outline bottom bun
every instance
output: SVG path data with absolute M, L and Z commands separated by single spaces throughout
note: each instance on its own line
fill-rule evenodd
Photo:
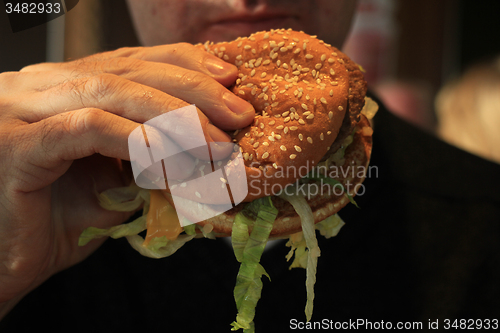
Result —
M 338 212 L 351 201 L 345 192 L 354 197 L 366 177 L 372 149 L 372 129 L 367 118 L 361 115 L 361 120 L 356 126 L 352 141 L 346 149 L 342 162 L 333 162 L 325 169 L 328 175 L 334 175 L 333 179 L 339 181 L 343 186 L 343 191 L 338 187 L 332 186 L 315 180 L 302 180 L 296 188 L 300 188 L 313 212 L 314 222 L 317 223 Z M 301 220 L 293 207 L 288 201 L 276 196 L 272 196 L 272 202 L 279 212 L 273 226 L 270 237 L 275 238 L 285 237 L 301 231 Z M 200 226 L 213 231 L 217 237 L 231 236 L 234 217 L 249 203 L 240 203 L 235 207 L 216 216 L 196 223 Z M 195 216 L 192 207 L 198 205 L 197 211 L 201 211 L 209 216 L 213 216 L 218 210 L 216 205 L 203 205 L 187 199 L 177 197 L 175 201 L 175 207 L 178 213 L 184 216 L 189 220 L 199 220 L 199 217 Z M 172 196 L 168 193 L 163 193 L 168 201 L 173 204 Z

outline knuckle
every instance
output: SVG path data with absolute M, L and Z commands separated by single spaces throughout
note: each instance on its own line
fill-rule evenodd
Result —
M 187 71 L 179 75 L 179 84 L 182 90 L 201 90 L 206 89 L 209 85 L 209 77 L 199 72 L 193 71 Z
M 117 87 L 116 79 L 116 75 L 105 73 L 94 75 L 95 76 L 79 78 L 71 83 L 74 92 L 81 98 L 83 106 L 87 105 L 89 103 L 98 102 L 102 100 L 112 91 Z
M 80 137 L 86 134 L 94 132 L 100 128 L 100 125 L 104 119 L 103 111 L 95 108 L 85 108 L 72 113 L 66 118 L 65 127 L 65 132 L 70 134 L 74 136 Z
M 116 75 L 121 76 L 138 70 L 138 68 L 142 67 L 143 62 L 140 59 L 124 57 L 116 57 L 118 58 L 113 58 L 106 61 L 101 64 L 102 69 L 101 72 L 111 72 Z
M 0 92 L 4 92 L 9 90 L 12 88 L 17 86 L 16 82 L 17 82 L 19 78 L 22 74 L 18 72 L 2 72 L 4 73 L 0 73 Z

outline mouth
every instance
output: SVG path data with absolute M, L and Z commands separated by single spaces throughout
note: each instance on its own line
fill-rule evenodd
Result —
M 268 14 L 235 16 L 217 21 L 210 26 L 206 32 L 210 40 L 219 41 L 222 37 L 222 40 L 227 40 L 228 36 L 247 36 L 255 32 L 274 29 L 285 28 L 297 28 L 297 17 L 289 14 L 272 13 Z

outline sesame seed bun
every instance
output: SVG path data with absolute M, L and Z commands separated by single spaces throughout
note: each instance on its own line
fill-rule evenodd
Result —
M 215 43 L 207 42 L 199 47 L 238 67 L 239 75 L 236 82 L 230 89 L 235 94 L 251 103 L 256 111 L 255 119 L 249 127 L 230 133 L 234 142 L 238 144 L 243 157 L 249 192 L 243 201 L 248 202 L 266 196 L 273 196 L 273 203 L 280 211 L 271 233 L 271 237 L 281 237 L 301 230 L 300 219 L 290 204 L 274 195 L 306 175 L 315 166 L 339 149 L 344 139 L 355 130 L 354 141 L 346 150 L 345 165 L 367 167 L 371 150 L 371 128 L 369 122 L 360 113 L 364 105 L 366 90 L 366 82 L 358 65 L 336 48 L 303 32 L 282 29 L 260 32 L 229 42 Z M 183 198 L 176 201 L 176 209 L 190 219 L 190 207 L 199 203 L 208 204 L 202 209 L 216 211 L 219 198 L 227 198 L 227 190 L 223 184 L 220 188 L 210 188 L 208 193 L 192 193 L 188 190 L 175 193 Z M 336 213 L 350 201 L 345 194 L 337 195 L 331 192 L 327 194 L 309 196 L 308 201 L 313 210 L 316 223 Z M 230 235 L 234 216 L 243 208 L 241 204 L 226 212 L 198 224 L 212 226 L 215 233 L 222 236 Z M 350 182 L 352 188 L 363 182 L 364 177 L 334 177 L 341 183 Z M 203 165 L 196 171 L 193 179 L 203 174 Z M 304 172 L 283 172 L 283 170 L 298 170 L 306 168 Z M 165 196 L 172 202 L 170 194 L 166 191 Z M 191 220 L 200 220 L 193 216 Z M 356 195 L 354 190 L 349 194 Z
M 364 97 L 366 93 L 366 83 L 358 66 L 339 50 L 308 34 L 290 30 L 275 30 L 255 33 L 247 38 L 240 38 L 234 41 L 214 44 L 206 42 L 203 47 L 209 52 L 237 66 L 240 72 L 239 77 L 232 89 L 235 94 L 251 103 L 256 111 L 256 117 L 252 125 L 233 135 L 234 140 L 242 149 L 248 181 L 256 181 L 271 188 L 278 189 L 301 178 L 297 172 L 273 177 L 283 166 L 298 168 L 307 164 L 316 165 L 327 153 L 337 137 L 347 112 L 350 124 L 354 125 L 360 120 L 358 116 L 364 104 Z M 245 201 L 251 201 L 265 195 L 256 191 L 249 191 Z

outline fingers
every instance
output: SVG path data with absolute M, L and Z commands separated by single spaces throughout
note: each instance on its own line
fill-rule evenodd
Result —
M 128 58 L 119 58 L 105 63 L 103 70 L 104 73 L 111 73 L 132 81 L 157 89 L 191 104 L 195 104 L 216 126 L 226 130 L 232 130 L 249 125 L 253 119 L 255 112 L 251 104 L 235 95 L 220 84 L 210 79 L 204 74 L 197 71 L 189 70 L 168 64 L 161 64 L 144 61 L 133 60 Z M 154 72 L 158 73 L 155 76 L 150 74 Z M 124 71 L 124 68 L 131 69 Z
M 237 68 L 233 65 L 224 61 L 216 56 L 210 54 L 199 48 L 188 43 L 178 43 L 176 44 L 162 45 L 150 47 L 121 48 L 117 50 L 104 53 L 99 55 L 100 60 L 108 60 L 123 57 L 133 59 L 138 59 L 151 62 L 171 64 L 176 66 L 206 74 L 225 86 L 232 84 L 236 80 L 238 72 Z
M 131 132 L 141 124 L 137 123 L 102 110 L 91 108 L 87 108 L 55 115 L 32 124 L 21 126 L 17 134 L 19 140 L 23 140 L 24 144 L 16 147 L 13 160 L 22 161 L 22 165 L 17 166 L 20 171 L 16 178 L 22 183 L 22 190 L 31 191 L 52 183 L 65 172 L 73 160 L 90 156 L 97 153 L 106 156 L 129 160 L 129 137 Z M 192 158 L 180 156 L 178 160 L 170 159 L 168 167 L 169 177 L 183 179 L 190 175 L 186 170 L 193 169 Z
M 167 64 L 161 64 L 129 58 L 116 58 L 93 65 L 93 75 L 71 77 L 69 72 L 65 74 L 59 70 L 56 74 L 44 72 L 27 72 L 23 75 L 33 75 L 32 79 L 23 81 L 38 82 L 35 92 L 46 95 L 41 98 L 34 96 L 38 100 L 47 101 L 40 106 L 37 101 L 37 106 L 42 112 L 38 116 L 38 120 L 63 107 L 73 109 L 89 107 L 94 107 L 111 111 L 118 108 L 126 110 L 132 106 L 136 113 L 140 110 L 143 119 L 137 118 L 129 118 L 138 121 L 144 121 L 164 112 L 189 104 L 195 104 L 210 120 L 214 125 L 224 130 L 234 130 L 248 126 L 253 120 L 255 112 L 251 104 L 236 96 L 219 83 L 199 72 Z M 22 98 L 21 104 L 33 104 L 31 100 Z M 29 116 L 37 117 L 37 113 Z M 45 80 L 50 80 L 50 84 Z

